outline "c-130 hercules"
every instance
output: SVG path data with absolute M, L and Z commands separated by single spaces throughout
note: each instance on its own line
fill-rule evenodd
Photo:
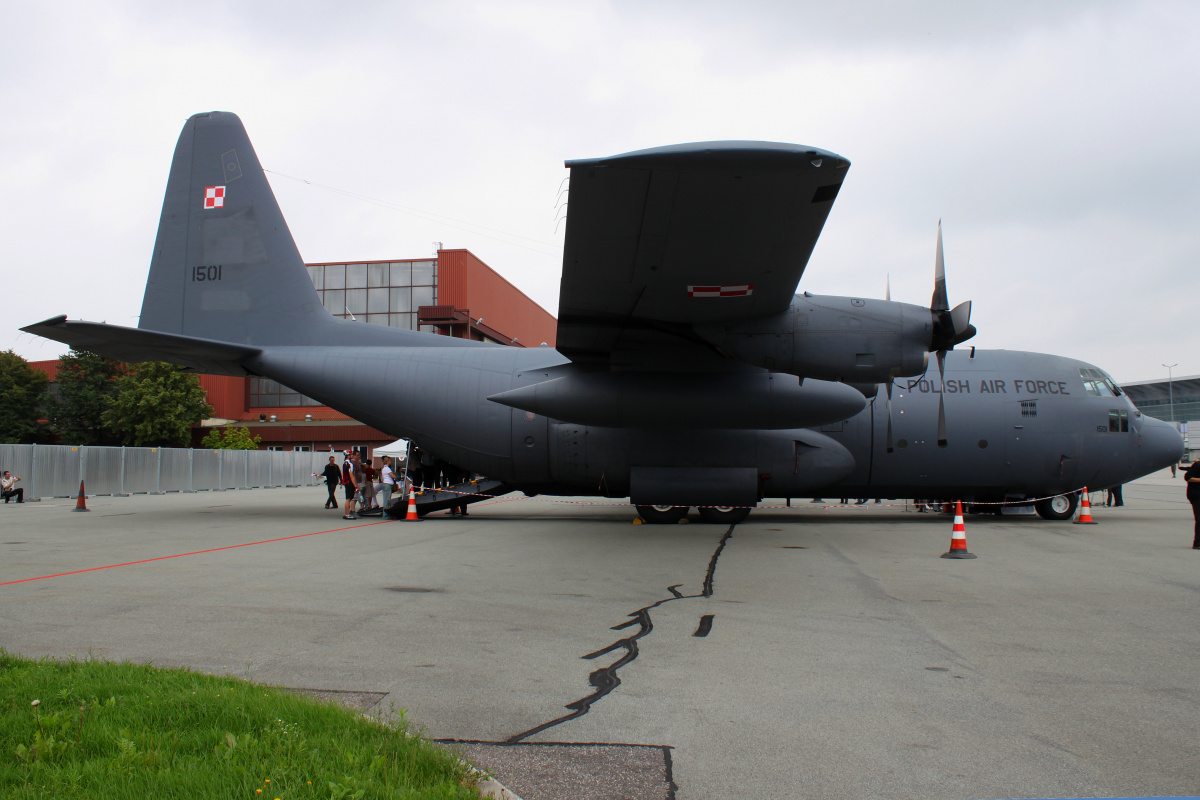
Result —
M 175 150 L 138 328 L 52 318 L 23 330 L 123 361 L 163 360 L 211 374 L 266 376 L 392 435 L 409 438 L 431 454 L 527 493 L 629 497 L 647 522 L 674 522 L 695 505 L 706 522 L 739 522 L 761 498 L 838 497 L 961 499 L 985 503 L 1029 498 L 1044 518 L 1069 518 L 1080 487 L 1117 485 L 1178 461 L 1184 447 L 1179 433 L 1162 421 L 1142 415 L 1106 374 L 1090 364 L 1056 356 L 1014 351 L 952 350 L 973 335 L 969 301 L 951 309 L 947 300 L 939 226 L 934 297 L 930 308 L 885 300 L 794 293 L 850 163 L 834 153 L 799 145 L 739 141 L 675 145 L 604 158 L 568 161 L 571 180 L 556 347 L 517 348 L 336 319 L 321 304 L 240 119 L 217 111 L 190 117 Z

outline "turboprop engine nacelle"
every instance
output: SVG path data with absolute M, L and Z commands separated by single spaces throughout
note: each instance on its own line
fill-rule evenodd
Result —
M 754 372 L 730 373 L 577 372 L 489 396 L 488 400 L 555 419 L 589 426 L 679 429 L 785 429 L 810 427 L 840 421 L 858 413 L 867 404 L 864 395 L 850 386 L 818 380 L 802 381 L 789 374 Z
M 858 383 L 887 383 L 892 377 L 920 375 L 925 371 L 934 335 L 935 319 L 929 308 L 894 301 L 805 294 L 794 298 L 787 311 L 773 317 L 741 322 L 694 325 L 695 332 L 732 358 L 779 372 L 825 380 Z

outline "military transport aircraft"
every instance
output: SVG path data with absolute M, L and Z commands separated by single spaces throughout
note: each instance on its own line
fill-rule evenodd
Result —
M 55 317 L 22 330 L 124 361 L 164 360 L 206 373 L 267 376 L 393 436 L 411 439 L 427 452 L 527 493 L 629 497 L 647 522 L 673 522 L 695 505 L 707 522 L 738 522 L 764 497 L 911 497 L 989 502 L 1024 498 L 1050 519 L 1070 517 L 1080 486 L 1097 488 L 1129 481 L 1180 459 L 1183 440 L 1169 424 L 1142 415 L 1103 370 L 1072 359 L 1034 353 L 953 349 L 974 335 L 968 301 L 951 309 L 947 296 L 939 226 L 932 307 L 858 297 L 795 295 L 799 280 L 850 164 L 838 154 L 800 145 L 740 141 L 674 145 L 605 158 L 569 161 L 570 193 L 556 349 L 510 347 L 336 319 L 322 307 L 241 121 L 233 114 L 213 111 L 188 119 L 174 153 L 138 329 Z

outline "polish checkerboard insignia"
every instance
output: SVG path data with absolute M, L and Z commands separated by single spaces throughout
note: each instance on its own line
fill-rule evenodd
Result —
M 708 286 L 688 285 L 687 290 L 688 297 L 693 298 L 739 297 L 752 295 L 754 284 L 743 284 L 741 285 L 719 286 Z
M 205 188 L 204 209 L 222 208 L 224 204 L 226 186 L 211 186 Z

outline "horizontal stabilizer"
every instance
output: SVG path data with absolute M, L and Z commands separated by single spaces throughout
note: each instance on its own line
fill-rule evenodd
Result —
M 180 365 L 200 373 L 239 376 L 253 374 L 240 363 L 261 353 L 259 348 L 187 336 L 84 321 L 68 321 L 64 315 L 23 327 L 22 331 L 67 344 L 74 348 L 125 362 L 164 361 Z

